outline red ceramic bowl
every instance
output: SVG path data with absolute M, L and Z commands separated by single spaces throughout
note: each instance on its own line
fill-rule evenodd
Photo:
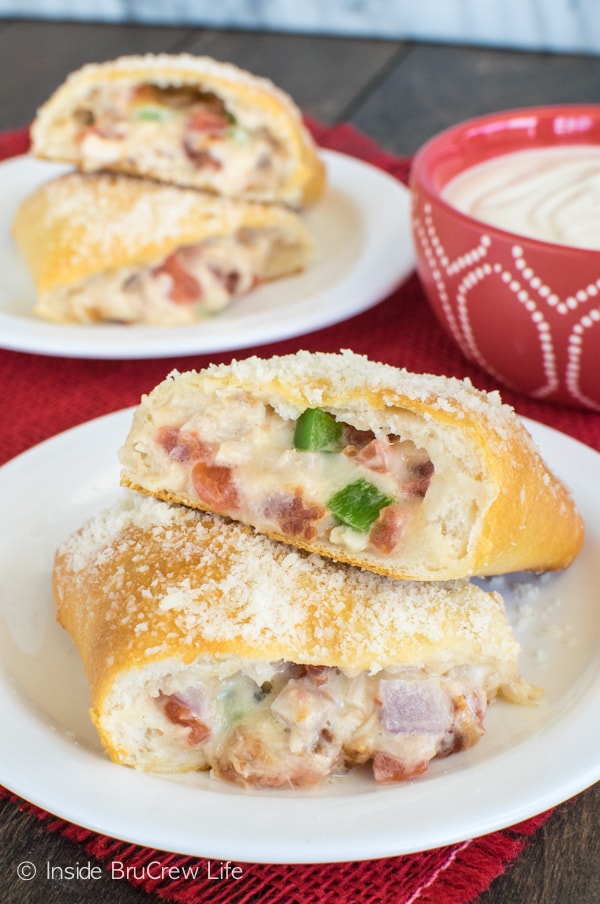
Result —
M 600 251 L 575 248 L 522 236 L 485 224 L 457 210 L 439 196 L 446 184 L 463 170 L 498 155 L 526 149 L 571 144 L 600 144 L 600 106 L 569 105 L 506 111 L 467 121 L 444 131 L 426 143 L 415 155 L 411 174 L 412 224 L 418 272 L 429 300 L 439 320 L 469 360 L 479 365 L 504 385 L 541 400 L 600 411 Z

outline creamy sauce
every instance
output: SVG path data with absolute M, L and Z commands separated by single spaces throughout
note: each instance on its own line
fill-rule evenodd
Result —
M 452 670 L 443 675 L 430 675 L 423 669 L 411 668 L 381 671 L 375 674 L 361 671 L 351 677 L 334 667 L 302 667 L 289 662 L 271 663 L 272 673 L 260 685 L 242 670 L 225 679 L 206 670 L 201 680 L 174 693 L 161 689 L 141 716 L 143 723 L 176 748 L 194 747 L 198 752 L 199 768 L 213 768 L 221 778 L 251 787 L 309 787 L 328 775 L 343 773 L 352 766 L 372 759 L 376 781 L 402 781 L 423 772 L 432 758 L 475 745 L 483 733 L 482 721 L 487 707 L 483 670 L 465 668 Z
M 564 245 L 600 250 L 600 146 L 588 145 L 564 146 L 533 149 L 503 155 L 470 168 L 451 180 L 442 192 L 444 199 L 460 210 L 481 221 L 518 234 Z
M 169 101 L 167 93 L 154 86 L 139 84 L 137 90 L 152 92 L 148 103 L 157 118 L 136 118 L 136 88 L 108 84 L 94 87 L 87 96 L 82 97 L 72 117 L 64 123 L 64 138 L 67 146 L 74 143 L 81 154 L 80 166 L 83 171 L 92 172 L 116 165 L 134 166 L 136 172 L 178 182 L 174 169 L 185 177 L 183 184 L 193 184 L 232 197 L 245 193 L 254 194 L 275 190 L 287 174 L 287 162 L 277 141 L 255 114 L 247 109 L 228 111 L 228 115 L 235 113 L 236 125 L 224 128 L 194 125 L 194 115 L 203 110 L 201 97 L 186 97 L 184 90 L 180 102 Z
M 171 490 L 252 525 L 264 533 L 282 532 L 288 535 L 322 540 L 357 551 L 374 542 L 372 532 L 355 530 L 351 527 L 338 528 L 338 522 L 327 507 L 327 501 L 336 493 L 359 479 L 365 480 L 388 498 L 388 514 L 399 507 L 405 526 L 415 514 L 424 497 L 430 475 L 419 474 L 419 467 L 432 465 L 426 453 L 407 440 L 385 438 L 364 442 L 368 449 L 379 443 L 381 448 L 374 460 L 361 460 L 359 447 L 344 439 L 346 450 L 357 449 L 355 456 L 341 450 L 333 452 L 299 450 L 294 447 L 295 420 L 282 418 L 266 404 L 243 396 L 227 398 L 227 418 L 223 417 L 225 399 L 221 394 L 203 396 L 199 393 L 194 397 L 198 410 L 182 423 L 174 411 L 170 418 L 168 408 L 164 409 L 164 419 L 155 434 L 151 448 L 159 486 L 166 479 Z M 219 482 L 223 495 L 216 499 L 212 497 L 214 480 Z M 218 472 L 208 472 L 197 464 L 201 459 Z M 225 502 L 226 487 L 232 491 Z M 202 447 L 193 447 L 198 440 Z
M 195 323 L 225 308 L 234 298 L 247 294 L 267 272 L 271 253 L 278 237 L 273 229 L 243 231 L 232 235 L 218 236 L 197 244 L 179 248 L 178 258 L 187 276 L 197 283 L 198 296 L 191 294 L 182 302 L 172 298 L 173 276 L 154 267 L 124 267 L 101 272 L 80 283 L 58 287 L 43 298 L 36 308 L 36 313 L 51 320 L 78 323 L 115 322 L 169 326 Z M 233 281 L 228 283 L 228 274 Z

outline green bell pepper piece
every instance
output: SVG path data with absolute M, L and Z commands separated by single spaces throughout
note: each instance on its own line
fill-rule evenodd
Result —
M 237 124 L 235 120 L 232 116 L 228 116 L 231 123 L 227 130 L 227 136 L 233 140 L 237 145 L 247 145 L 250 139 L 250 133 L 243 127 Z
M 135 108 L 132 115 L 134 120 L 143 121 L 155 121 L 160 122 L 170 118 L 170 112 L 158 106 L 142 105 Z
M 334 450 L 343 430 L 343 425 L 334 418 L 331 414 L 319 408 L 308 408 L 297 418 L 294 436 L 294 447 L 299 450 L 316 451 L 330 451 Z
M 333 515 L 342 523 L 360 532 L 367 533 L 377 519 L 381 509 L 395 502 L 396 500 L 384 494 L 374 485 L 363 478 L 359 479 L 347 485 L 333 495 L 326 503 Z

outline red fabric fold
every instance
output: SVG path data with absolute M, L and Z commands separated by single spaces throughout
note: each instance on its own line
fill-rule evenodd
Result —
M 87 854 L 96 858 L 111 876 L 125 874 L 130 884 L 173 904 L 249 904 L 259 900 L 274 904 L 372 904 L 471 904 L 523 849 L 528 839 L 548 818 L 549 813 L 538 815 L 508 830 L 421 853 L 362 862 L 300 865 L 270 864 L 239 864 L 243 876 L 238 880 L 215 881 L 221 864 L 213 861 L 167 853 L 121 842 L 67 823 L 1 789 L 0 793 L 11 798 L 18 807 L 41 820 L 50 832 L 57 832 L 80 845 Z M 181 870 L 178 878 L 161 880 L 152 875 L 164 875 L 171 866 Z
M 491 377 L 469 364 L 438 324 L 427 303 L 417 277 L 413 276 L 377 306 L 340 324 L 288 340 L 238 352 L 143 361 L 78 360 L 0 350 L 0 381 L 7 390 L 0 394 L 0 463 L 58 432 L 97 416 L 135 403 L 173 368 L 187 369 L 257 353 L 264 356 L 287 353 L 300 349 L 334 351 L 347 347 L 371 357 L 414 370 L 468 377 L 482 389 L 499 389 Z M 243 864 L 243 880 L 220 883 L 208 879 L 206 860 L 163 853 L 124 843 L 67 823 L 5 792 L 17 806 L 39 818 L 49 830 L 71 839 L 109 868 L 116 860 L 139 871 L 129 873 L 128 881 L 165 901 L 183 904 L 208 900 L 215 904 L 245 904 L 259 900 L 284 904 L 359 904 L 383 900 L 389 904 L 470 904 L 519 854 L 530 836 L 550 815 L 542 814 L 508 830 L 433 851 L 365 862 L 318 865 Z M 353 155 L 383 169 L 406 185 L 411 161 L 385 152 L 376 143 L 347 124 L 329 127 L 310 121 L 309 126 L 321 146 Z M 600 449 L 600 415 L 566 408 L 551 407 L 503 389 L 503 397 L 521 414 L 537 419 Z M 143 870 L 151 862 L 197 868 L 196 877 L 169 881 L 153 880 Z M 27 152 L 28 131 L 0 134 L 0 158 Z

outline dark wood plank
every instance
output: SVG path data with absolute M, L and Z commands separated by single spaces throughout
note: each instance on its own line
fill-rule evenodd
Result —
M 600 900 L 600 836 L 598 815 L 600 811 L 600 785 L 598 784 L 571 800 L 556 808 L 549 820 L 529 841 L 524 851 L 506 871 L 491 884 L 490 890 L 479 897 L 477 904 L 555 904 L 597 904 Z
M 382 82 L 374 86 L 371 94 L 351 117 L 355 125 L 378 139 L 388 150 L 403 155 L 410 155 L 426 140 L 438 131 L 463 119 L 497 110 L 544 104 L 599 101 L 600 71 L 600 57 L 586 57 L 504 51 L 487 48 L 434 45 L 414 45 Z
M 38 107 L 64 79 L 68 73 L 86 63 L 111 59 L 124 54 L 180 50 L 192 33 L 190 29 L 137 26 L 118 26 L 107 24 L 12 21 L 0 29 L 0 58 L 2 62 L 2 78 L 0 82 L 0 131 L 29 125 Z
M 10 800 L 0 800 L 0 842 L 2 873 L 0 900 L 9 904 L 80 904 L 84 901 L 88 904 L 140 904 L 161 900 L 156 896 L 147 894 L 131 885 L 128 881 L 111 877 L 110 871 L 102 870 L 102 878 L 60 879 L 60 868 L 81 866 L 99 867 L 99 861 L 89 856 L 79 844 L 47 829 L 37 817 L 26 812 L 21 812 Z M 28 881 L 20 879 L 17 871 L 20 864 L 34 864 L 37 874 Z M 53 878 L 48 878 L 47 868 L 57 867 Z
M 230 61 L 257 74 L 266 76 L 292 95 L 305 112 L 327 123 L 344 120 L 346 109 L 351 108 L 367 84 L 378 80 L 396 58 L 401 45 L 396 42 L 271 33 L 219 32 L 194 29 L 130 25 L 124 26 L 96 23 L 24 21 L 4 23 L 0 31 L 0 48 L 4 77 L 0 83 L 0 131 L 30 124 L 37 108 L 64 79 L 69 72 L 87 62 L 111 59 L 123 54 L 153 52 L 187 52 L 209 55 L 221 60 Z M 23 59 L 33 62 L 28 66 L 20 65 Z
M 293 97 L 306 113 L 328 124 L 344 119 L 346 111 L 371 81 L 377 80 L 405 46 L 399 42 L 364 39 L 342 39 L 334 36 L 228 31 L 208 31 L 200 33 L 187 47 L 191 52 L 210 55 L 217 59 L 230 61 L 256 74 L 268 77 Z

